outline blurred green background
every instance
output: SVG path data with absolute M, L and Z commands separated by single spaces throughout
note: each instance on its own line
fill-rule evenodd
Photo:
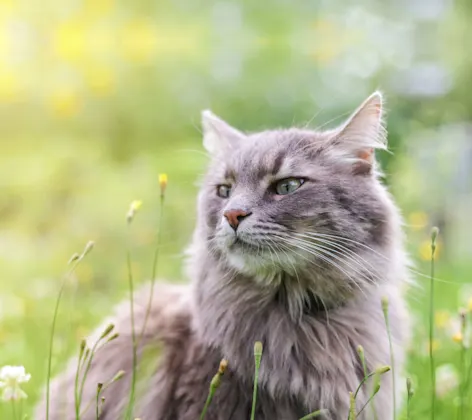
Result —
M 53 306 L 68 259 L 91 239 L 96 245 L 68 284 L 61 307 L 53 364 L 57 373 L 84 337 L 127 291 L 125 249 L 132 246 L 134 275 L 139 282 L 149 279 L 159 211 L 158 173 L 168 173 L 159 277 L 182 282 L 182 250 L 188 242 L 195 222 L 195 203 L 198 179 L 205 169 L 206 158 L 201 145 L 200 110 L 209 108 L 238 128 L 249 131 L 277 126 L 337 124 L 377 87 L 386 93 L 391 154 L 381 155 L 388 182 L 404 214 L 409 248 L 420 272 L 428 274 L 429 234 L 432 224 L 441 227 L 437 290 L 438 363 L 453 372 L 459 361 L 459 346 L 450 339 L 457 329 L 457 309 L 472 296 L 471 282 L 472 140 L 472 53 L 472 2 L 465 0 L 340 1 L 332 0 L 258 2 L 254 1 L 122 0 L 0 0 L 0 364 L 24 365 L 33 377 L 25 389 L 29 395 L 25 410 L 30 411 L 44 383 Z M 418 277 L 418 286 L 409 291 L 415 326 L 409 369 L 418 390 L 413 402 L 414 419 L 428 418 L 429 386 L 427 351 L 427 278 Z M 452 373 L 438 402 L 438 418 L 444 418 L 457 408 L 457 391 Z M 131 200 L 144 201 L 130 232 L 124 220 Z M 0 404 L 0 419 L 10 418 L 10 406 Z

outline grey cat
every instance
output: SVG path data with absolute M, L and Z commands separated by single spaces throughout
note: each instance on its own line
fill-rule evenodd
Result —
M 247 420 L 250 416 L 254 375 L 253 343 L 260 340 L 264 347 L 259 377 L 256 416 L 258 420 L 296 420 L 318 409 L 326 409 L 322 419 L 344 420 L 348 418 L 350 392 L 354 392 L 365 375 L 356 350 L 359 344 L 364 347 L 368 371 L 390 363 L 389 343 L 381 306 L 382 297 L 388 298 L 395 363 L 398 406 L 403 387 L 399 376 L 404 362 L 404 348 L 409 328 L 402 292 L 408 279 L 408 260 L 404 250 L 400 214 L 382 183 L 374 149 L 386 149 L 386 134 L 382 122 L 382 95 L 375 91 L 340 128 L 322 132 L 295 128 L 244 134 L 207 111 L 203 112 L 204 145 L 211 156 L 211 163 L 199 194 L 197 225 L 189 251 L 188 274 L 191 286 L 157 284 L 152 299 L 152 308 L 146 330 L 138 349 L 139 359 L 145 358 L 146 348 L 157 348 L 155 358 L 158 363 L 140 370 L 147 376 L 147 382 L 139 383 L 133 416 L 146 420 L 171 419 L 194 420 L 199 418 L 207 396 L 210 382 L 223 357 L 230 363 L 206 415 L 207 420 Z M 101 420 L 116 420 L 122 418 L 128 404 L 132 367 L 132 347 L 129 304 L 123 303 L 111 319 L 121 335 L 96 353 L 85 388 L 81 411 L 95 398 L 97 382 L 106 383 L 120 370 L 127 372 L 123 379 L 112 384 L 104 391 Z M 74 419 L 74 380 L 77 363 L 75 358 L 66 371 L 52 382 L 50 420 Z M 389 420 L 393 418 L 393 390 L 392 371 L 382 375 L 381 386 L 372 406 L 365 407 L 358 419 L 370 419 Z M 135 323 L 138 333 L 143 326 L 150 289 L 147 285 L 137 293 L 135 301 Z M 357 411 L 361 410 L 371 394 L 371 386 L 363 386 L 357 398 Z M 81 419 L 96 419 L 94 403 Z M 37 409 L 36 419 L 45 419 L 44 400 Z

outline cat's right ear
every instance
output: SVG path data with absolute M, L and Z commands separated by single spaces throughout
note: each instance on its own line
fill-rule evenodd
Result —
M 203 140 L 203 144 L 206 150 L 211 154 L 216 154 L 223 150 L 230 150 L 236 147 L 239 142 L 245 137 L 243 133 L 234 128 L 208 110 L 203 110 L 202 114 Z

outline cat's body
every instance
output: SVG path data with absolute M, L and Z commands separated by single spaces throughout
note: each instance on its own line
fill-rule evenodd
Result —
M 261 341 L 264 346 L 259 381 L 256 418 L 260 420 L 296 420 L 317 409 L 329 410 L 323 419 L 344 420 L 348 418 L 349 392 L 354 392 L 364 375 L 357 351 L 359 344 L 364 347 L 369 371 L 390 363 L 389 343 L 381 306 L 382 297 L 388 298 L 396 371 L 400 373 L 403 363 L 403 343 L 408 329 L 401 289 L 408 276 L 398 213 L 389 196 L 377 178 L 372 148 L 382 147 L 381 97 L 374 93 L 341 129 L 323 133 L 295 129 L 265 132 L 246 136 L 209 114 L 204 115 L 205 145 L 214 157 L 199 197 L 199 219 L 190 251 L 189 270 L 192 286 L 157 286 L 145 335 L 139 346 L 159 345 L 159 364 L 147 372 L 149 378 L 144 388 L 139 388 L 133 416 L 148 420 L 173 419 L 198 420 L 206 399 L 210 382 L 222 358 L 228 359 L 229 365 L 207 413 L 206 420 L 249 420 L 254 374 L 253 342 Z M 119 420 L 128 404 L 132 367 L 132 345 L 128 306 L 120 306 L 114 323 L 121 335 L 97 353 L 87 381 L 83 407 L 95 396 L 96 383 L 109 381 L 119 370 L 127 371 L 126 378 L 111 385 L 104 392 L 102 420 Z M 74 419 L 73 401 L 76 361 L 72 361 L 68 370 L 53 383 L 50 420 Z M 392 378 L 388 372 L 382 377 L 381 388 L 374 400 L 379 420 L 391 420 L 393 411 Z M 145 317 L 149 285 L 136 296 L 135 314 L 136 330 L 140 332 Z M 369 399 L 370 387 L 362 387 L 357 399 L 357 410 Z M 369 405 L 358 418 L 371 420 L 374 411 Z M 82 419 L 94 419 L 96 414 L 92 408 Z M 43 404 L 34 419 L 45 418 Z

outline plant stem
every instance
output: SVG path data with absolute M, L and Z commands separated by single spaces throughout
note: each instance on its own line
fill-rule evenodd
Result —
M 142 329 L 138 340 L 138 344 L 140 343 L 145 333 L 152 304 L 152 300 L 154 295 L 154 290 L 155 282 L 158 270 L 159 254 L 161 239 L 162 222 L 163 218 L 164 203 L 164 199 L 165 195 L 161 193 L 160 200 L 160 212 L 158 222 L 158 229 L 157 233 L 156 246 L 153 258 L 152 274 L 151 279 L 151 284 L 150 288 L 149 297 L 146 309 L 145 317 Z
M 461 311 L 460 313 L 461 321 L 461 335 L 462 339 L 460 345 L 461 343 L 460 362 L 460 372 L 461 378 L 459 390 L 459 396 L 460 400 L 459 413 L 458 418 L 461 420 L 463 419 L 465 393 L 466 379 L 466 364 L 465 360 L 466 354 L 465 340 L 466 328 L 466 313 Z
M 212 401 L 214 393 L 211 387 L 208 395 L 203 409 L 200 416 L 200 420 L 204 420 L 207 411 Z
M 208 409 L 211 403 L 217 388 L 220 386 L 222 377 L 227 368 L 228 364 L 227 360 L 223 359 L 220 363 L 218 371 L 210 382 L 209 393 L 207 398 L 203 409 L 200 416 L 200 420 L 204 420 Z
M 395 370 L 394 353 L 393 349 L 393 345 L 391 335 L 391 331 L 389 319 L 389 311 L 388 298 L 382 299 L 382 304 L 385 322 L 388 338 L 389 343 L 390 359 L 391 366 L 392 372 L 393 402 L 393 419 L 396 420 L 396 389 Z
M 368 405 L 373 399 L 375 397 L 376 393 L 373 393 L 369 398 L 367 401 L 361 408 L 357 413 L 357 416 L 361 415 L 360 414 Z
M 84 351 L 86 346 L 86 342 L 82 341 L 79 353 L 79 358 L 78 360 L 76 373 L 74 385 L 74 394 L 75 406 L 76 420 L 80 420 L 80 412 L 79 391 L 79 377 L 81 365 L 82 359 L 83 361 Z
M 357 396 L 362 386 L 367 380 L 368 379 L 376 374 L 376 372 L 374 371 L 365 376 L 359 384 L 354 394 L 354 398 L 357 398 Z
M 434 260 L 436 245 L 436 239 L 438 232 L 437 228 L 433 228 L 432 232 L 431 243 L 431 264 L 430 287 L 430 297 L 429 326 L 429 347 L 430 369 L 431 380 L 432 384 L 431 401 L 431 420 L 434 420 L 435 416 L 436 385 L 435 368 L 433 349 L 434 331 L 434 268 L 435 270 Z
M 253 395 L 251 415 L 251 420 L 254 420 L 255 418 L 256 405 L 257 397 L 258 382 L 259 372 L 262 355 L 263 348 L 262 343 L 258 341 L 255 343 L 254 348 L 255 370 L 254 382 L 253 391 Z
M 314 412 L 310 413 L 307 415 L 299 419 L 300 420 L 309 420 L 317 417 L 323 414 L 327 414 L 327 410 L 323 409 L 321 409 Z
M 362 364 L 364 375 L 364 379 L 367 377 L 368 373 L 365 356 L 364 349 L 362 346 L 358 346 L 358 354 Z M 377 420 L 378 417 L 375 405 L 373 404 L 372 403 L 372 408 L 374 419 Z M 370 396 L 373 398 L 374 394 Z
M 99 402 L 100 394 L 102 390 L 103 385 L 101 384 L 100 383 L 97 387 L 96 398 L 96 420 L 99 420 L 100 414 L 100 409 Z
M 130 298 L 130 317 L 131 323 L 132 345 L 132 373 L 130 395 L 126 416 L 125 418 L 130 420 L 132 417 L 135 394 L 136 373 L 137 369 L 137 348 L 135 327 L 134 316 L 134 290 L 132 270 L 131 259 L 131 254 L 128 248 L 127 255 L 127 260 L 128 278 Z
M 54 310 L 49 343 L 48 365 L 47 372 L 46 397 L 46 420 L 49 420 L 50 394 L 50 382 L 51 378 L 52 362 L 53 344 L 55 332 L 57 317 L 60 303 L 65 286 L 67 281 L 87 252 L 84 251 L 81 256 L 74 260 L 71 266 L 64 276 L 62 280 L 58 295 L 56 299 Z
M 12 399 L 11 401 L 12 409 L 13 419 L 16 420 L 17 420 L 16 411 L 15 402 L 16 401 Z

